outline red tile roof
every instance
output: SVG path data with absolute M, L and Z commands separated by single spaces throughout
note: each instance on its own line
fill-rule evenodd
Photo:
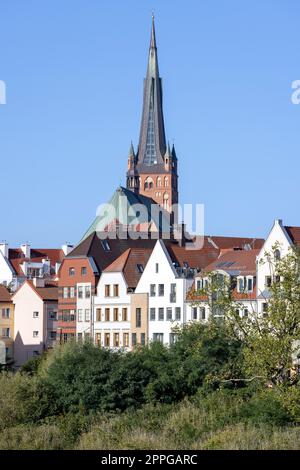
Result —
M 300 245 L 300 227 L 297 227 L 285 226 L 285 228 L 292 241 L 295 245 L 299 247 Z
M 136 248 L 129 248 L 104 270 L 104 272 L 123 272 L 128 288 L 135 288 L 137 285 L 142 273 L 138 268 L 138 265 L 141 265 L 143 270 L 144 269 L 150 256 L 152 252 L 152 249 Z
M 31 249 L 31 254 L 30 258 L 25 258 L 24 254 L 20 248 L 9 248 L 8 259 L 14 270 L 16 274 L 20 276 L 24 276 L 24 273 L 21 267 L 24 261 L 35 263 L 41 263 L 43 259 L 49 259 L 53 271 L 56 263 L 61 263 L 65 256 L 62 249 Z M 54 272 L 50 273 L 54 275 Z
M 5 286 L 1 285 L 0 286 L 0 302 L 6 302 L 4 303 L 11 302 L 11 295 L 7 288 Z
M 235 250 L 227 251 L 219 256 L 217 260 L 207 266 L 204 271 L 222 270 L 229 273 L 234 271 L 239 275 L 254 275 L 256 272 L 256 257 L 258 256 L 260 249 L 256 249 L 252 250 Z

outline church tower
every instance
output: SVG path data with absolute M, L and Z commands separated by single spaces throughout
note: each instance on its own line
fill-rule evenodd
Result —
M 169 212 L 171 212 L 171 206 L 178 203 L 178 188 L 177 159 L 174 144 L 171 150 L 168 142 L 166 142 L 163 113 L 162 92 L 162 84 L 159 74 L 154 19 L 152 15 L 152 24 L 150 46 L 147 73 L 144 82 L 143 108 L 140 132 L 139 143 L 136 154 L 132 142 L 130 148 L 128 158 L 127 183 L 127 188 L 135 193 L 144 195 L 152 199 Z M 176 222 L 176 214 L 173 215 L 172 223 Z

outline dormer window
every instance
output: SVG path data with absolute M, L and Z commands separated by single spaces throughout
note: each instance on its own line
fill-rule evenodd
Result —
M 138 273 L 143 273 L 144 269 L 144 268 L 142 264 L 137 264 L 137 269 Z
M 102 240 L 101 242 L 102 246 L 105 251 L 110 251 L 110 249 L 111 251 L 110 246 L 107 240 Z

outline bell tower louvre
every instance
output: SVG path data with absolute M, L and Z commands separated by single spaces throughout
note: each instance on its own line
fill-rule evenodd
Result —
M 144 81 L 143 107 L 139 141 L 139 143 L 136 154 L 132 142 L 131 144 L 128 157 L 127 182 L 127 189 L 150 198 L 170 213 L 171 211 L 171 206 L 178 203 L 178 189 L 177 158 L 174 145 L 171 150 L 169 144 L 166 141 L 163 112 L 162 93 L 162 85 L 159 73 L 156 41 L 154 19 L 152 15 L 152 25 L 148 64 L 146 77 Z M 173 223 L 176 222 L 176 214 L 173 214 Z

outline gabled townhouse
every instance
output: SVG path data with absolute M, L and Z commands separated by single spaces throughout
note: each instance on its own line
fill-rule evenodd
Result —
M 268 300 L 270 296 L 269 288 L 274 281 L 276 282 L 273 263 L 274 261 L 273 257 L 284 257 L 292 247 L 296 247 L 300 248 L 300 227 L 284 226 L 281 219 L 276 219 L 267 237 L 265 242 L 258 255 L 257 262 L 257 296 L 258 312 L 262 314 L 262 315 L 266 313 L 267 309 Z M 267 261 L 266 257 L 266 253 L 270 254 L 270 261 Z
M 213 274 L 217 276 L 221 287 L 224 279 L 224 285 L 231 287 L 232 300 L 236 302 L 236 310 L 242 318 L 257 312 L 257 257 L 260 251 L 257 249 L 249 249 L 245 250 L 235 249 L 222 251 L 217 260 L 206 267 L 204 271 L 195 276 L 195 279 L 192 287 L 187 294 L 186 302 L 187 304 L 187 321 L 207 321 L 211 314 L 218 316 L 220 312 L 218 310 L 218 304 L 213 304 L 213 296 L 208 297 L 205 293 L 205 288 L 209 294 L 210 275 Z
M 13 361 L 13 348 L 14 326 L 14 307 L 10 293 L 6 287 L 0 284 L 0 365 L 9 364 Z
M 58 302 L 58 289 L 55 283 L 48 283 L 43 279 L 35 279 L 31 281 L 28 280 L 23 283 L 15 293 L 12 298 L 15 307 L 14 314 L 14 356 L 15 366 L 19 367 L 32 357 L 42 354 L 45 350 L 53 347 L 57 339 L 57 324 Z
M 131 295 L 135 290 L 139 280 L 144 270 L 152 250 L 145 248 L 127 248 L 116 260 L 103 270 L 97 288 L 97 294 L 94 299 L 94 332 L 95 344 L 103 347 L 128 349 L 132 346 L 130 333 L 134 327 L 131 310 Z M 144 344 L 146 337 L 144 334 Z
M 63 259 L 71 250 L 72 246 L 66 244 L 60 249 L 41 249 L 31 248 L 29 244 L 27 243 L 22 244 L 20 248 L 9 248 L 9 244 L 3 241 L 0 245 L 0 284 L 9 286 L 10 290 L 15 291 L 27 279 L 39 278 L 52 279 L 56 277 L 61 263 Z

